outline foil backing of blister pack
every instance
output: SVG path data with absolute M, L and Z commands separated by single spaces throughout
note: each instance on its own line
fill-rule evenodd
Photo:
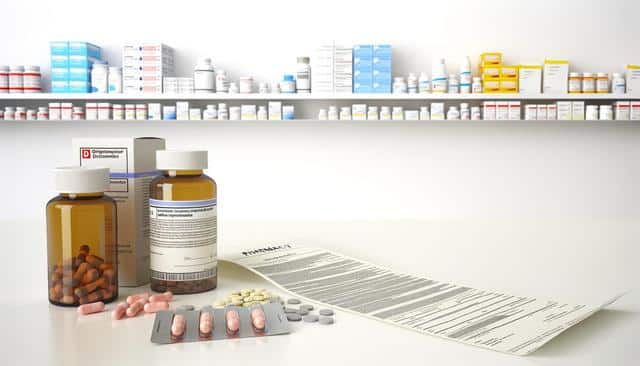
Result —
M 206 306 L 201 309 L 192 311 L 178 310 L 167 310 L 156 313 L 151 336 L 151 342 L 159 344 L 168 344 L 184 342 L 193 342 L 217 340 L 240 338 L 269 336 L 289 333 L 289 325 L 283 307 L 278 303 L 271 303 L 261 305 L 265 314 L 266 324 L 264 331 L 257 331 L 253 329 L 250 313 L 252 308 L 246 307 L 229 306 L 225 308 L 214 308 L 210 306 Z M 200 312 L 210 312 L 213 316 L 213 329 L 210 336 L 206 337 L 201 336 L 199 330 Z M 184 314 L 186 322 L 186 328 L 184 334 L 180 339 L 175 339 L 171 334 L 171 325 L 175 314 Z M 229 310 L 237 310 L 240 320 L 240 327 L 237 333 L 232 335 L 227 333 L 226 324 L 226 312 Z

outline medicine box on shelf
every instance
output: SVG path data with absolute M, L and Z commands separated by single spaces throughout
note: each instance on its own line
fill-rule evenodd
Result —
M 373 84 L 372 93 L 391 93 L 392 87 L 392 50 L 391 45 L 373 45 Z
M 542 78 L 542 65 L 519 65 L 518 75 L 519 93 L 522 94 L 541 94 Z
M 87 93 L 91 91 L 91 69 L 93 64 L 101 60 L 102 54 L 100 47 L 88 42 L 74 41 L 55 41 L 50 43 L 51 77 L 51 90 L 55 93 Z

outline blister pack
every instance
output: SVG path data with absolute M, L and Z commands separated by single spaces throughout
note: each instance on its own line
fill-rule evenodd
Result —
M 201 309 L 192 311 L 180 310 L 173 310 L 161 311 L 156 314 L 152 330 L 151 339 L 152 343 L 165 344 L 184 342 L 193 342 L 252 337 L 270 336 L 289 333 L 289 324 L 281 303 L 269 303 L 247 307 L 230 306 L 223 308 L 214 308 L 210 306 L 206 306 Z

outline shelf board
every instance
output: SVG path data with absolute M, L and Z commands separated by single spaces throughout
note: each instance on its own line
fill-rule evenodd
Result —
M 328 120 L 306 119 L 297 119 L 295 120 L 43 120 L 0 120 L 0 126 L 3 124 L 39 124 L 62 123 L 76 123 L 81 124 L 86 123 L 93 124 L 91 123 L 107 124 L 111 123 L 130 124 L 179 124 L 183 123 L 200 124 L 220 124 L 229 123 L 233 124 L 252 123 L 261 124 L 280 123 L 285 124 L 308 123 L 334 123 L 373 124 L 414 123 L 470 123 L 470 124 L 487 122 L 510 123 L 544 123 L 567 122 L 579 124 L 584 122 L 593 123 L 606 123 L 631 122 L 635 123 L 640 122 L 640 120 Z
M 436 101 L 440 100 L 445 101 L 498 100 L 632 100 L 640 100 L 640 96 L 632 96 L 625 94 L 537 94 L 533 95 L 525 94 L 323 94 L 260 94 L 256 93 L 250 94 L 219 94 L 215 93 L 207 94 L 202 93 L 192 94 L 113 94 L 91 93 L 41 93 L 7 94 L 0 94 L 0 100 L 17 101 L 41 100 L 52 101 L 71 101 L 75 100 L 90 101 L 168 101 L 179 100 L 202 101 L 257 101 L 261 100 L 292 101 L 336 101 L 340 100 L 355 101 Z

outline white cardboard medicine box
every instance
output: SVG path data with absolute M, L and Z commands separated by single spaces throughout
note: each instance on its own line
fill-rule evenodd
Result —
M 165 149 L 165 140 L 160 138 L 146 137 L 139 138 L 74 138 L 72 141 L 74 162 L 83 167 L 110 167 L 110 187 L 106 194 L 116 200 L 118 223 L 117 229 L 118 239 L 117 245 L 118 251 L 118 276 L 120 285 L 133 287 L 143 285 L 149 282 L 149 203 L 150 181 L 160 174 L 156 169 L 156 151 Z

